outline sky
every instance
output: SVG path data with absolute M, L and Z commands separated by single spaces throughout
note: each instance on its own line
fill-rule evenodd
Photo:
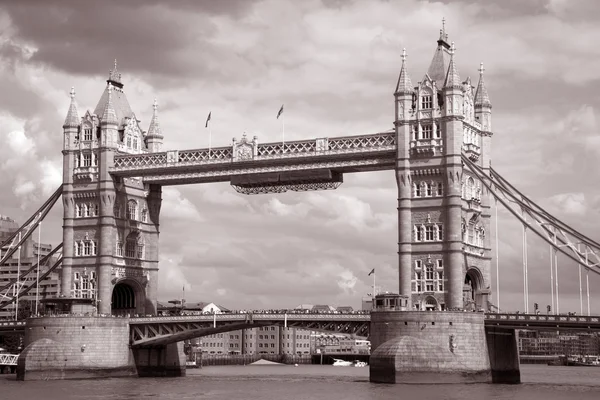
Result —
M 457 45 L 455 58 L 461 78 L 477 81 L 479 63 L 484 62 L 486 82 L 493 107 L 492 165 L 503 176 L 537 202 L 580 231 L 599 241 L 600 171 L 595 164 L 600 155 L 598 111 L 600 97 L 600 27 L 597 23 L 600 5 L 596 0 L 417 1 L 327 0 L 120 1 L 84 2 L 76 0 L 0 0 L 0 213 L 23 223 L 62 182 L 62 125 L 68 109 L 70 87 L 75 87 L 79 114 L 93 110 L 104 89 L 109 70 L 117 58 L 126 95 L 144 130 L 149 126 L 154 98 L 158 101 L 165 150 L 208 147 L 207 114 L 212 111 L 212 146 L 226 146 L 244 133 L 263 142 L 281 140 L 281 121 L 275 118 L 281 104 L 285 104 L 285 140 L 373 133 L 391 129 L 394 117 L 393 93 L 400 69 L 402 49 L 406 47 L 408 70 L 414 84 L 422 79 L 433 56 L 443 17 L 449 38 Z M 164 187 L 161 217 L 159 299 L 180 298 L 184 286 L 186 301 L 212 301 L 233 309 L 293 307 L 302 303 L 359 306 L 373 283 L 367 275 L 373 267 L 381 290 L 398 291 L 397 228 L 397 189 L 393 171 L 344 175 L 344 184 L 335 191 L 249 196 L 236 193 L 227 183 Z M 500 306 L 506 310 L 523 310 L 522 227 L 502 208 L 499 212 Z M 530 303 L 550 304 L 549 247 L 531 236 L 528 241 Z M 560 311 L 580 311 L 577 265 L 559 257 Z M 60 243 L 62 208 L 59 203 L 43 223 L 42 242 Z M 592 313 L 600 313 L 600 277 L 590 274 Z

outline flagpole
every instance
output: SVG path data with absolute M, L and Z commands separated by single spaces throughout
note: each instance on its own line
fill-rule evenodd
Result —
M 211 151 L 212 133 L 212 125 L 210 120 L 208 121 L 209 133 L 209 148 L 208 152 L 209 160 L 211 157 Z
M 375 290 L 376 284 L 376 274 L 377 273 L 373 272 L 373 299 L 375 298 L 376 294 L 376 288 Z
M 283 111 L 282 113 L 282 145 L 282 152 L 285 153 L 285 122 L 284 124 L 285 116 Z
M 41 229 L 42 223 L 41 220 L 38 226 L 38 243 L 37 256 L 36 287 L 35 308 L 35 314 L 37 317 L 38 313 L 39 291 L 39 282 L 40 256 L 41 250 L 40 252 L 41 246 Z

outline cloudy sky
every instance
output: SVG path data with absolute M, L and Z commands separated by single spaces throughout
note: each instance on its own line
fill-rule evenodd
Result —
M 402 48 L 407 48 L 409 69 L 413 82 L 421 80 L 432 58 L 443 16 L 451 40 L 456 42 L 459 75 L 476 79 L 479 62 L 484 61 L 488 88 L 493 105 L 493 165 L 503 176 L 561 218 L 588 235 L 599 239 L 600 194 L 599 179 L 600 134 L 597 120 L 600 91 L 600 27 L 597 23 L 600 7 L 596 0 L 400 1 L 282 0 L 158 1 L 1 0 L 0 13 L 0 212 L 23 222 L 61 183 L 62 124 L 69 105 L 69 89 L 74 85 L 80 114 L 95 107 L 116 57 L 132 108 L 147 130 L 155 96 L 158 100 L 166 150 L 205 147 L 209 141 L 204 118 L 212 110 L 213 146 L 227 145 L 245 132 L 263 142 L 280 140 L 281 127 L 275 116 L 281 104 L 285 102 L 286 140 L 378 132 L 393 127 L 393 92 L 400 66 Z M 184 285 L 188 301 L 216 301 L 232 308 L 292 307 L 300 303 L 325 303 L 358 307 L 373 281 L 366 275 L 374 267 L 383 290 L 397 290 L 397 191 L 393 171 L 344 176 L 344 184 L 336 191 L 247 197 L 236 193 L 227 183 L 164 188 L 161 225 L 160 299 L 178 298 Z M 501 308 L 522 309 L 521 228 L 506 212 L 500 211 Z M 529 239 L 530 303 L 550 304 L 548 247 L 535 239 Z M 561 310 L 579 311 L 577 268 L 564 258 L 560 260 Z M 44 224 L 43 242 L 60 243 L 62 210 L 59 205 Z M 600 278 L 591 275 L 592 311 L 600 314 Z

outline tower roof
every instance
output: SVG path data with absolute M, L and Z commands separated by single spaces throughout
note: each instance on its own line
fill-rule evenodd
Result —
M 79 126 L 80 122 L 80 118 L 79 117 L 75 99 L 75 91 L 73 86 L 70 92 L 71 101 L 67 115 L 65 121 L 63 125 L 64 128 L 71 127 L 75 127 Z
M 444 81 L 450 60 L 450 45 L 448 42 L 448 35 L 445 31 L 445 19 L 442 19 L 442 27 L 439 38 L 437 42 L 438 45 L 435 52 L 427 73 L 431 79 L 439 84 Z
M 109 82 L 107 89 L 107 100 L 101 118 L 102 123 L 107 124 L 112 124 L 117 125 L 119 121 L 113 105 L 112 95 L 113 91 L 112 86 Z
M 108 88 L 112 85 L 112 97 L 113 107 L 116 114 L 117 123 L 122 124 L 125 117 L 131 118 L 133 114 L 132 110 L 123 90 L 123 85 L 121 82 L 121 75 L 117 70 L 116 59 L 114 67 L 109 73 L 109 78 L 107 81 L 107 85 L 101 97 L 94 110 L 94 114 L 101 117 L 107 105 L 108 97 Z
M 403 49 L 402 60 L 402 65 L 395 93 L 397 94 L 404 93 L 412 93 L 414 90 L 414 88 L 408 73 L 406 65 L 406 49 Z
M 453 41 L 450 53 L 450 60 L 448 69 L 444 85 L 445 88 L 462 88 L 461 80 L 457 70 L 456 65 L 454 61 L 454 57 L 455 49 L 454 43 Z
M 479 81 L 476 92 L 475 96 L 475 100 L 474 102 L 476 106 L 491 106 L 491 104 L 487 90 L 486 86 L 485 86 L 483 74 L 484 70 L 483 66 L 483 62 L 482 62 L 479 69 L 480 75 Z
M 156 98 L 154 101 L 153 108 L 153 114 L 148 131 L 147 136 L 148 137 L 158 137 L 163 138 L 158 119 L 158 111 L 157 113 L 158 106 Z

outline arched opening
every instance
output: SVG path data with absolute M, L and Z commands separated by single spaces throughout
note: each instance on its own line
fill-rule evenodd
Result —
M 425 310 L 428 311 L 436 311 L 438 308 L 438 303 L 436 299 L 432 296 L 428 296 L 425 301 Z
M 482 287 L 483 281 L 482 275 L 478 269 L 472 266 L 467 272 L 465 276 L 464 282 L 463 293 L 463 303 L 465 309 L 474 310 L 481 308 L 480 299 L 479 293 Z
M 111 302 L 111 309 L 113 315 L 120 315 L 135 314 L 136 306 L 135 292 L 132 286 L 126 283 L 119 283 L 115 285 L 113 290 Z

